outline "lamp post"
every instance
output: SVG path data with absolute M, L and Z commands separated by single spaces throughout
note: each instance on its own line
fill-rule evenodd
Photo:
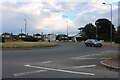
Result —
M 21 30 L 21 35 L 22 33 L 22 28 Z
M 69 39 L 68 35 L 69 37 L 68 32 L 68 17 L 64 15 L 62 16 L 67 18 L 67 38 L 68 36 L 67 40 L 69 41 L 69 40 L 68 37 Z
M 27 27 L 26 29 L 27 22 L 26 19 L 24 19 L 25 25 L 25 33 L 26 35 L 26 31 Z
M 106 5 L 104 4 L 109 5 L 110 5 L 111 11 L 111 28 L 110 32 L 111 32 L 110 42 L 112 42 L 112 4 L 102 3 L 102 4 Z
M 96 25 L 96 39 L 98 39 L 98 29 Z

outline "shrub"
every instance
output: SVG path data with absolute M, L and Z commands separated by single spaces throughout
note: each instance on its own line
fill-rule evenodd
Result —
M 5 42 L 5 38 L 1 37 L 0 38 L 0 42 L 4 43 Z
M 22 38 L 23 41 L 35 42 L 39 41 L 38 40 L 37 38 L 32 37 L 28 37 L 26 38 Z
M 114 39 L 115 43 L 120 43 L 120 37 L 117 37 Z

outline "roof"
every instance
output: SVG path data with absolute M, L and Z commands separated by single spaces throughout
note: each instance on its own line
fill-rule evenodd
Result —
M 34 36 L 41 36 L 41 34 L 37 33 L 38 34 L 34 34 Z
M 4 33 L 1 35 L 11 35 L 11 33 Z
M 22 33 L 20 35 L 19 33 L 19 37 L 21 35 L 25 35 L 26 37 L 26 34 Z

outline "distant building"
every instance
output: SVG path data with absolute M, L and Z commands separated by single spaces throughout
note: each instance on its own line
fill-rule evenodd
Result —
M 6 40 L 4 41 L 13 40 L 17 40 L 14 35 L 11 34 L 13 33 L 3 33 L 1 36 Z
M 82 27 L 83 28 L 78 28 L 79 31 L 80 29 L 79 36 L 80 37 L 85 34 L 84 33 L 83 30 L 85 29 Z
M 25 38 L 29 35 L 27 35 L 23 33 L 22 33 L 18 35 L 18 38 L 21 39 Z
M 45 42 L 46 41 L 50 41 L 48 42 L 52 41 L 56 41 L 56 35 L 52 34 L 45 34 L 44 37 Z
M 33 34 L 33 37 L 40 41 L 44 40 L 43 39 L 43 35 L 42 35 L 38 33 L 37 34 Z
M 77 36 L 70 36 L 69 39 L 70 40 L 74 42 L 77 42 L 76 37 Z
M 56 36 L 56 40 L 63 41 L 64 41 L 68 40 L 68 36 L 64 34 L 60 34 Z

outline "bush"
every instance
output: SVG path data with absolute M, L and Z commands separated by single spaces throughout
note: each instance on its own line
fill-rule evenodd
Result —
M 0 42 L 4 43 L 5 42 L 5 38 L 1 37 L 0 38 Z
M 26 38 L 22 38 L 23 41 L 35 42 L 39 41 L 38 40 L 37 38 L 32 37 L 28 37 Z
M 12 42 L 8 42 L 2 43 L 2 47 L 0 44 L 0 47 L 5 48 L 37 48 L 50 47 L 58 46 L 59 45 L 55 43 L 45 42 L 32 42 L 18 41 L 14 41 Z
M 84 41 L 88 38 L 82 37 L 76 37 L 76 40 L 79 41 Z
M 120 43 L 120 37 L 117 37 L 114 39 L 115 43 Z

